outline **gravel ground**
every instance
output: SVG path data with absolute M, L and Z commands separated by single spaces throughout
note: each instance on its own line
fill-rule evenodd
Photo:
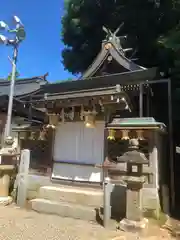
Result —
M 174 239 L 169 236 L 166 230 L 161 230 L 157 227 L 151 226 L 145 236 L 139 237 L 132 234 L 128 234 L 117 230 L 106 230 L 99 225 L 79 220 L 76 220 L 68 218 L 63 218 L 56 216 L 41 214 L 32 211 L 28 211 L 24 209 L 20 209 L 15 206 L 11 205 L 12 206 L 4 207 L 0 206 L 0 240 L 39 240 L 58 240 L 93 240 L 97 239 L 102 240 L 119 240 L 128 239 L 126 240 L 145 239 L 149 240 Z

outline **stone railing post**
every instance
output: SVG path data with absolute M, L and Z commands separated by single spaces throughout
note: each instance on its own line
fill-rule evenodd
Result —
M 111 188 L 110 178 L 108 177 L 107 176 L 104 180 L 104 200 L 103 205 L 104 207 L 103 212 L 104 210 L 103 215 L 103 224 L 106 229 L 109 225 L 109 223 L 111 216 L 111 190 L 112 186 Z
M 17 200 L 17 205 L 21 207 L 25 207 L 26 203 L 27 194 L 28 184 L 28 177 L 30 161 L 30 150 L 28 149 L 23 149 L 21 152 L 21 157 L 20 162 L 18 175 L 17 180 L 18 178 L 17 185 L 18 189 Z

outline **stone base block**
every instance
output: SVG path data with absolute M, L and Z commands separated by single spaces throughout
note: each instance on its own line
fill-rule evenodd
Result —
M 6 206 L 12 203 L 13 202 L 13 198 L 10 196 L 6 196 L 8 197 L 0 197 L 0 205 Z
M 142 190 L 142 202 L 143 212 L 145 213 L 144 217 L 148 218 L 151 217 L 157 219 L 159 218 L 160 210 L 160 205 L 158 189 L 154 188 L 148 188 L 144 187 Z M 122 185 L 116 185 L 112 184 L 111 201 L 112 211 L 112 215 L 116 217 L 116 218 L 121 217 L 125 217 L 126 211 L 126 186 Z M 119 203 L 121 206 L 121 208 L 119 208 Z
M 148 222 L 148 219 L 144 218 L 140 221 L 135 221 L 129 220 L 124 218 L 122 221 L 121 220 L 119 226 L 120 230 L 122 230 L 128 232 L 135 232 L 144 230 L 147 226 Z
M 71 218 L 84 220 L 91 221 L 96 221 L 97 212 L 94 208 L 77 204 L 60 201 L 49 200 L 45 199 L 34 199 L 30 201 L 32 210 L 34 210 L 40 213 L 53 214 L 58 215 L 62 217 L 69 217 Z
M 91 206 L 97 208 L 98 208 L 103 205 L 103 191 L 100 189 L 85 189 L 77 187 L 72 187 L 68 186 L 66 187 L 62 186 L 58 185 L 60 186 L 48 186 L 40 187 L 39 191 L 39 195 L 38 198 L 51 200 L 56 201 L 67 202 L 81 205 L 86 206 Z

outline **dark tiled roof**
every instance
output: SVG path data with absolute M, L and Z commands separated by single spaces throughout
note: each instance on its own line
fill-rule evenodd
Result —
M 22 101 L 16 98 L 14 98 L 13 101 L 13 113 L 16 115 L 23 117 L 32 117 L 33 120 L 44 121 L 45 117 L 45 113 L 37 109 L 32 107 L 31 110 L 31 114 L 30 111 L 29 106 L 25 105 Z M 8 103 L 9 99 L 8 96 L 2 95 L 0 97 L 0 109 L 3 111 L 7 111 L 8 107 Z
M 39 90 L 41 86 L 48 83 L 48 82 L 46 79 L 47 74 L 45 75 L 40 77 L 36 77 L 24 79 L 20 79 L 16 80 L 15 84 L 14 95 L 16 97 L 21 97 L 21 96 L 30 94 Z M 9 95 L 10 87 L 10 81 L 4 80 L 5 79 L 0 79 L 0 96 L 7 95 Z
M 36 96 L 46 94 L 44 93 L 51 94 L 66 93 L 76 91 L 86 90 L 90 89 L 103 88 L 114 86 L 118 84 L 122 85 L 137 84 L 143 81 L 147 80 L 151 80 L 155 78 L 156 74 L 156 68 L 151 68 L 153 69 L 140 70 L 132 72 L 121 73 L 119 74 L 114 74 L 103 76 L 90 78 L 82 80 L 77 80 L 52 84 L 47 84 L 42 86 L 40 91 L 36 94 L 38 95 Z
M 121 51 L 118 49 L 114 43 L 110 41 L 104 44 L 100 52 L 92 64 L 84 73 L 81 78 L 82 79 L 83 79 L 95 76 L 95 75 L 108 57 L 111 56 L 119 65 L 125 69 L 125 72 L 132 71 L 136 71 L 145 69 L 147 68 L 144 68 L 139 65 L 138 65 L 123 55 Z M 111 44 L 111 47 L 109 48 L 104 47 L 109 44 Z
M 135 63 L 135 59 L 132 59 L 132 56 L 135 55 L 135 50 L 134 52 L 132 48 L 124 48 L 124 40 L 128 37 L 124 36 L 117 36 L 117 34 L 120 29 L 121 28 L 117 28 L 117 31 L 113 32 L 109 29 L 104 28 L 106 29 L 102 29 L 107 33 L 106 38 L 107 39 L 103 40 L 101 49 L 99 53 L 87 70 L 85 71 L 80 79 L 83 79 L 95 76 L 97 76 L 97 74 L 100 69 L 104 64 L 107 60 L 109 63 L 108 59 L 112 59 L 110 61 L 114 60 L 117 64 L 117 68 L 119 73 L 124 72 L 141 70 L 146 68 L 143 67 Z M 129 51 L 130 55 L 128 53 Z

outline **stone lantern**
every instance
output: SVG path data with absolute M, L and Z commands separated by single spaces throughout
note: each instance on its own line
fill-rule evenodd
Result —
M 166 181 L 165 169 L 164 165 L 167 160 L 164 156 L 163 151 L 166 138 L 166 126 L 162 123 L 157 121 L 153 118 L 122 118 L 116 117 L 108 124 L 106 129 L 116 131 L 116 138 L 118 138 L 118 144 L 114 145 L 114 148 L 107 146 L 107 156 L 109 160 L 108 166 L 106 166 L 107 175 L 114 182 L 113 189 L 117 194 L 121 194 L 118 188 L 115 189 L 116 185 L 123 185 L 122 180 L 127 183 L 127 193 L 126 191 L 127 201 L 126 218 L 121 221 L 120 226 L 123 229 L 127 229 L 128 224 L 135 226 L 141 229 L 146 225 L 146 220 L 143 219 L 142 214 L 142 203 L 143 205 L 143 209 L 152 217 L 159 218 L 160 210 L 159 187 L 159 182 Z M 112 207 L 116 212 L 119 202 L 113 200 L 113 205 Z M 123 204 L 125 199 L 124 195 L 121 199 Z M 139 148 L 139 141 L 141 146 L 141 151 Z M 134 196 L 134 206 L 132 200 Z M 144 153 L 147 153 L 146 157 Z
M 126 218 L 123 219 L 120 223 L 120 228 L 125 231 L 131 231 L 135 230 L 135 231 L 143 229 L 146 227 L 148 220 L 144 218 L 143 219 L 142 200 L 142 193 L 143 185 L 145 182 L 145 176 L 143 176 L 143 164 L 148 164 L 148 160 L 145 156 L 144 154 L 139 151 L 139 143 L 138 139 L 130 139 L 129 142 L 129 146 L 128 151 L 124 153 L 121 157 L 117 158 L 119 163 L 126 162 L 127 164 L 127 176 L 124 176 L 123 179 L 127 184 L 126 195 Z M 117 167 L 118 169 L 118 165 L 117 163 Z
M 3 148 L 0 151 L 0 162 L 1 160 L 0 169 L 0 204 L 5 205 L 7 205 L 11 203 L 12 202 L 12 198 L 9 196 L 9 192 L 10 182 L 11 177 L 15 170 L 17 162 L 17 158 L 19 155 L 17 152 L 17 147 L 15 142 L 12 137 L 7 137 L 5 140 Z

